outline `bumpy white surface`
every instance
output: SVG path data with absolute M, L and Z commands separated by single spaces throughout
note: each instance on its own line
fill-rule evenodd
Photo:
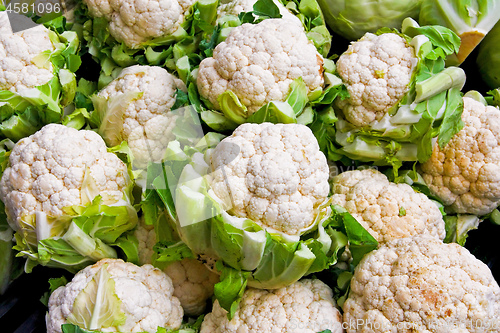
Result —
M 171 280 L 166 274 L 151 265 L 138 266 L 125 262 L 120 259 L 103 259 L 92 266 L 88 266 L 76 274 L 68 284 L 55 290 L 49 298 L 49 311 L 46 319 L 47 333 L 61 333 L 61 325 L 66 323 L 66 318 L 72 313 L 74 299 L 86 286 L 103 265 L 108 265 L 106 269 L 115 283 L 115 293 L 121 301 L 121 309 L 127 316 L 126 322 L 120 327 L 119 332 L 157 332 L 157 327 L 164 327 L 174 329 L 180 327 L 183 315 L 183 311 L 179 301 L 173 294 L 173 288 Z M 116 332 L 115 328 L 99 328 L 107 332 Z
M 422 235 L 430 235 L 441 240 L 445 238 L 445 224 L 440 211 L 436 204 L 434 203 L 422 193 L 418 193 L 408 185 L 391 183 L 385 175 L 374 169 L 364 169 L 344 172 L 333 178 L 332 184 L 333 188 L 332 203 L 343 207 L 380 243 L 394 239 Z
M 174 291 L 173 295 L 178 298 L 186 315 L 194 316 L 202 314 L 205 309 L 207 301 L 213 294 L 214 286 L 219 280 L 219 276 L 210 270 L 199 260 L 187 258 L 181 261 L 172 263 L 163 270 L 172 280 Z M 141 264 L 152 264 L 153 246 L 157 243 L 156 234 L 153 227 L 144 223 L 143 219 L 140 219 L 138 227 L 134 233 L 139 242 L 139 258 Z
M 176 89 L 186 90 L 182 81 L 160 67 L 134 65 L 124 69 L 119 76 L 97 94 L 107 100 L 132 92 L 143 92 L 142 96 L 132 101 L 126 105 L 122 122 L 121 137 L 127 142 L 134 157 L 134 166 L 141 168 L 147 166 L 148 162 L 156 162 L 162 159 L 167 145 L 174 138 L 172 131 L 175 126 L 176 115 L 170 112 L 176 100 Z M 111 146 L 119 144 L 121 142 L 106 142 Z
M 487 214 L 496 208 L 500 203 L 500 110 L 491 106 L 486 106 L 481 103 L 465 96 L 462 117 L 465 127 L 453 137 L 442 150 L 436 142 L 431 158 L 426 162 L 420 165 L 423 178 L 433 193 L 439 197 L 453 212 L 480 215 Z
M 6 12 L 0 12 L 0 90 L 8 90 L 14 92 L 19 92 L 24 89 L 37 87 L 47 83 L 54 77 L 52 64 L 49 61 L 42 66 L 34 64 L 34 58 L 46 51 L 54 51 L 55 48 L 49 38 L 49 30 L 42 25 L 16 33 L 12 33 L 9 20 Z
M 336 105 L 342 110 L 346 120 L 358 127 L 366 126 L 376 120 L 380 120 L 407 92 L 413 70 L 418 60 L 415 56 L 413 48 L 401 37 L 393 33 L 387 33 L 377 36 L 369 32 L 363 37 L 350 45 L 347 51 L 340 56 L 337 62 L 337 71 L 344 82 L 351 97 L 343 100 L 337 99 Z
M 387 332 L 438 332 L 469 333 L 500 332 L 500 324 L 498 316 L 500 312 L 500 289 L 487 266 L 458 244 L 444 244 L 440 240 L 430 237 L 415 237 L 394 240 L 385 244 L 380 248 L 366 255 L 356 268 L 351 284 L 351 291 L 343 307 L 345 324 L 348 333 Z
M 296 124 L 247 124 L 239 125 L 232 135 L 224 139 L 215 149 L 211 157 L 211 164 L 214 176 L 211 185 L 216 195 L 227 203 L 233 204 L 229 212 L 239 217 L 247 217 L 264 227 L 268 227 L 290 235 L 295 235 L 312 224 L 317 214 L 317 207 L 326 200 L 329 190 L 329 168 L 325 156 L 319 149 L 318 143 L 308 126 Z
M 154 0 L 150 1 L 134 0 L 117 1 L 105 0 L 83 0 L 88 7 L 90 14 L 94 17 L 105 17 L 109 22 L 109 30 L 111 35 L 119 42 L 123 42 L 128 46 L 132 48 L 139 48 L 142 43 L 157 37 L 173 34 L 184 20 L 185 13 L 195 1 L 193 0 Z
M 146 264 L 152 264 L 152 257 L 154 253 L 153 247 L 157 242 L 157 238 L 154 226 L 145 224 L 143 216 L 142 215 L 139 219 L 136 229 L 134 231 L 134 235 L 138 240 L 138 246 L 139 264 L 143 265 Z
M 9 166 L 4 172 L 0 182 L 0 199 L 5 203 L 8 220 L 14 230 L 18 230 L 19 223 L 23 215 L 31 215 L 38 211 L 43 212 L 50 216 L 61 216 L 63 207 L 82 204 L 82 186 L 87 168 L 90 176 L 95 180 L 97 188 L 105 201 L 111 203 L 122 199 L 124 189 L 130 182 L 126 166 L 116 155 L 107 152 L 107 148 L 102 138 L 95 131 L 79 130 L 56 124 L 49 124 L 31 136 L 21 139 L 14 147 L 9 158 Z
M 207 58 L 201 62 L 197 78 L 197 86 L 201 95 L 212 103 L 216 109 L 220 109 L 217 97 L 227 90 L 233 91 L 247 108 L 250 114 L 256 111 L 263 105 L 270 101 L 284 101 L 288 95 L 290 85 L 295 79 L 302 77 L 309 91 L 313 90 L 323 85 L 323 58 L 318 53 L 313 43 L 309 41 L 303 28 L 284 19 L 267 19 L 257 24 L 244 24 L 233 29 L 225 41 L 216 46 L 213 53 L 213 57 Z
M 207 300 L 213 295 L 215 284 L 219 282 L 219 275 L 211 271 L 200 260 L 187 258 L 177 262 L 173 263 L 165 268 L 164 272 L 171 278 L 174 285 L 174 294 L 180 301 L 186 315 L 196 316 L 202 314 L 206 308 Z
M 328 329 L 333 333 L 342 333 L 342 319 L 334 301 L 332 290 L 325 284 L 319 280 L 302 280 L 283 288 L 272 290 L 263 290 L 251 288 L 246 290 L 232 320 L 228 320 L 226 311 L 220 307 L 218 301 L 215 302 L 212 312 L 206 315 L 201 327 L 200 333 L 291 333 L 316 333 Z

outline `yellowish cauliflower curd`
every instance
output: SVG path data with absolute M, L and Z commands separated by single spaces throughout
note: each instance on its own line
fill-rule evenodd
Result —
M 347 51 L 340 56 L 337 62 L 337 71 L 344 82 L 350 95 L 348 99 L 337 99 L 336 105 L 341 109 L 347 121 L 358 127 L 370 125 L 373 121 L 380 120 L 408 91 L 412 73 L 418 60 L 414 54 L 414 49 L 399 35 L 392 33 L 385 33 L 379 36 L 367 32 L 364 37 L 350 45 Z
M 319 206 L 326 200 L 329 192 L 329 168 L 325 156 L 319 149 L 318 143 L 308 126 L 297 124 L 253 124 L 247 123 L 239 126 L 233 133 L 219 144 L 211 155 L 211 166 L 213 171 L 212 188 L 215 194 L 226 203 L 233 204 L 229 213 L 239 217 L 247 217 L 266 228 L 270 228 L 289 235 L 296 235 L 313 223 Z M 232 151 L 235 147 L 239 147 L 239 151 Z
M 344 313 L 344 325 L 348 333 L 386 332 L 469 333 L 500 332 L 499 314 L 500 310 L 500 289 L 488 267 L 462 247 L 454 243 L 446 244 L 435 238 L 426 236 L 393 240 L 365 256 L 356 268 L 351 283 L 350 294 L 343 307 Z
M 325 284 L 319 280 L 301 280 L 289 286 L 273 290 L 265 290 L 250 288 L 246 290 L 232 320 L 228 320 L 226 311 L 219 305 L 218 301 L 215 302 L 212 312 L 206 315 L 201 327 L 200 333 L 305 333 L 316 333 L 328 329 L 333 333 L 342 333 L 342 318 L 334 300 L 332 290 Z
M 64 286 L 57 288 L 50 296 L 48 305 L 49 309 L 46 319 L 47 333 L 62 333 L 61 325 L 67 322 L 73 311 L 75 298 L 82 292 L 86 291 L 90 282 L 95 279 L 98 271 L 104 267 L 110 275 L 110 279 L 114 280 L 114 290 L 121 302 L 120 310 L 124 312 L 126 317 L 126 322 L 118 327 L 98 327 L 98 331 L 111 332 L 148 332 L 155 333 L 159 327 L 174 329 L 179 328 L 182 322 L 183 312 L 178 299 L 173 294 L 173 288 L 170 278 L 160 270 L 150 265 L 137 266 L 119 259 L 102 259 L 94 265 L 88 266 L 76 274 L 70 282 Z
M 123 115 L 118 121 L 117 128 L 110 128 L 111 135 L 103 135 L 109 146 L 119 145 L 123 139 L 127 142 L 134 158 L 134 167 L 143 168 L 150 162 L 157 162 L 164 157 L 164 152 L 168 144 L 174 137 L 172 131 L 175 126 L 176 115 L 170 112 L 176 100 L 176 89 L 186 90 L 184 83 L 161 67 L 134 65 L 124 69 L 117 78 L 112 81 L 98 93 L 98 96 L 104 98 L 111 106 L 113 99 L 123 97 L 131 93 L 143 93 L 141 96 L 119 106 L 124 108 Z M 117 121 L 111 117 L 110 121 Z
M 34 134 L 17 142 L 9 157 L 9 167 L 4 171 L 0 183 L 0 198 L 5 204 L 8 220 L 14 230 L 18 230 L 18 225 L 23 217 L 41 212 L 54 217 L 62 215 L 62 208 L 74 205 L 86 204 L 88 200 L 92 200 L 88 192 L 88 188 L 81 190 L 84 183 L 97 190 L 103 198 L 105 203 L 114 203 L 122 199 L 124 195 L 124 190 L 130 182 L 126 166 L 116 155 L 107 152 L 107 148 L 102 138 L 95 131 L 83 130 L 79 131 L 59 124 L 49 124 Z
M 142 44 L 152 39 L 175 33 L 184 20 L 185 14 L 188 9 L 196 1 L 192 0 L 124 0 L 120 1 L 104 0 L 83 0 L 88 7 L 91 16 L 96 17 L 105 17 L 109 22 L 109 30 L 111 35 L 119 42 L 124 42 L 129 48 L 140 48 Z
M 463 97 L 464 109 L 462 115 L 465 127 L 452 138 L 442 150 L 436 142 L 430 160 L 420 165 L 422 175 L 433 194 L 439 197 L 451 212 L 479 215 L 488 214 L 500 204 L 500 110 L 492 106 L 487 106 L 469 97 Z
M 214 290 L 214 285 L 219 282 L 219 276 L 207 268 L 201 261 L 195 259 L 187 258 L 181 261 L 175 262 L 169 265 L 163 270 L 172 280 L 174 291 L 173 295 L 178 298 L 186 315 L 194 316 L 202 314 L 205 309 L 207 301 L 213 294 Z M 153 248 L 157 241 L 156 233 L 153 226 L 145 224 L 143 219 L 139 219 L 138 227 L 134 233 L 139 242 L 139 260 L 141 265 L 152 264 Z
M 233 29 L 225 41 L 216 46 L 213 53 L 213 57 L 206 58 L 200 64 L 197 80 L 197 86 L 201 95 L 212 103 L 216 109 L 221 110 L 217 98 L 227 90 L 233 91 L 239 99 L 247 107 L 249 115 L 255 112 L 263 105 L 271 101 L 284 101 L 289 92 L 290 83 L 301 76 L 310 92 L 324 84 L 323 71 L 323 58 L 318 53 L 313 43 L 308 40 L 303 27 L 284 19 L 267 19 L 257 24 L 244 24 Z
M 344 172 L 333 178 L 332 184 L 333 188 L 332 203 L 344 207 L 380 244 L 394 239 L 422 235 L 429 235 L 441 240 L 445 239 L 445 224 L 438 206 L 422 193 L 418 193 L 406 184 L 396 184 L 389 181 L 385 175 L 375 169 L 364 169 Z
M 51 62 L 42 61 L 36 61 L 36 59 L 43 51 L 54 51 L 55 47 L 50 40 L 49 35 L 50 31 L 42 25 L 15 33 L 12 33 L 8 16 L 6 12 L 0 12 L 0 90 L 8 90 L 14 92 L 19 92 L 24 89 L 32 88 L 43 85 L 49 82 L 54 76 Z

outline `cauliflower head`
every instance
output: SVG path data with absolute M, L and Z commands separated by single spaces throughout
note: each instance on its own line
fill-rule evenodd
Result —
M 433 237 L 423 236 L 419 237 L 397 239 L 386 243 L 376 250 L 366 255 L 356 268 L 351 283 L 350 293 L 343 307 L 344 313 L 344 324 L 348 333 L 381 332 L 498 332 L 500 328 L 498 318 L 500 311 L 500 289 L 487 266 L 462 247 L 454 243 L 446 244 Z
M 289 235 L 296 235 L 313 223 L 319 206 L 325 201 L 329 192 L 329 168 L 325 156 L 319 149 L 318 143 L 308 126 L 297 124 L 253 124 L 247 123 L 239 126 L 232 135 L 222 140 L 211 155 L 211 167 L 213 171 L 212 188 L 216 196 L 233 207 L 228 212 L 239 217 L 247 217 L 266 228 L 276 230 Z M 234 151 L 235 147 L 239 147 L 239 151 Z
M 396 238 L 401 238 L 419 235 L 429 235 L 438 239 L 443 240 L 446 236 L 444 220 L 438 206 L 422 193 L 418 193 L 406 184 L 396 184 L 389 181 L 385 175 L 375 169 L 364 169 L 344 172 L 333 178 L 332 186 L 333 188 L 332 203 L 343 207 L 380 243 L 386 242 Z
M 175 138 L 172 132 L 177 116 L 170 112 L 172 107 L 175 103 L 177 89 L 186 90 L 184 83 L 161 67 L 134 65 L 124 69 L 116 79 L 112 81 L 98 93 L 98 97 L 107 102 L 107 110 L 103 127 L 109 129 L 109 135 L 107 130 L 100 131 L 109 146 L 119 145 L 122 140 L 127 141 L 134 158 L 134 166 L 140 168 L 147 166 L 148 162 L 161 160 L 164 156 L 164 152 L 169 142 Z M 125 102 L 120 104 L 117 108 L 113 108 L 113 101 L 121 98 Z M 135 95 L 132 100 L 128 97 L 135 93 L 141 93 L 140 97 Z
M 109 32 L 117 41 L 125 43 L 129 48 L 140 48 L 142 44 L 152 39 L 168 35 L 175 33 L 184 20 L 185 14 L 188 9 L 196 1 L 192 0 L 155 0 L 151 1 L 131 0 L 120 1 L 102 0 L 83 0 L 89 10 L 90 15 L 94 17 L 104 17 L 109 23 Z
M 351 44 L 346 52 L 341 55 L 337 62 L 337 71 L 347 87 L 350 97 L 345 99 L 337 99 L 336 106 L 341 109 L 347 121 L 358 127 L 366 126 L 374 121 L 379 120 L 408 92 L 413 71 L 418 61 L 414 53 L 414 49 L 401 37 L 394 33 L 385 33 L 378 36 L 367 32 L 361 39 Z
M 319 280 L 314 280 L 302 280 L 283 288 L 271 290 L 248 288 L 245 292 L 233 318 L 230 322 L 227 317 L 227 313 L 219 304 L 217 300 L 214 304 L 212 312 L 206 315 L 202 324 L 200 333 L 231 333 L 242 332 L 249 333 L 256 332 L 263 333 L 274 332 L 289 333 L 293 332 L 314 333 L 329 329 L 333 333 L 343 333 L 341 315 L 337 309 L 332 290 L 325 284 Z
M 284 101 L 289 93 L 290 84 L 297 78 L 302 77 L 309 91 L 322 87 L 324 82 L 323 73 L 323 58 L 317 51 L 313 43 L 309 41 L 302 26 L 298 26 L 285 19 L 267 19 L 257 24 L 251 24 L 247 23 L 233 29 L 225 41 L 216 46 L 213 53 L 213 57 L 205 58 L 200 64 L 197 79 L 197 86 L 201 96 L 209 100 L 213 105 L 215 109 L 220 110 L 220 105 L 217 99 L 224 91 L 231 90 L 247 108 L 249 114 L 256 112 L 260 107 L 271 101 Z
M 57 288 L 50 296 L 48 305 L 49 309 L 46 319 L 47 333 L 61 333 L 61 325 L 68 322 L 68 318 L 72 318 L 75 313 L 75 300 L 84 293 L 90 293 L 91 283 L 101 269 L 105 269 L 107 273 L 106 278 L 114 280 L 114 292 L 120 301 L 120 310 L 126 315 L 126 319 L 119 327 L 112 326 L 91 328 L 108 332 L 157 332 L 157 327 L 163 327 L 173 329 L 179 328 L 182 322 L 183 311 L 179 301 L 173 294 L 173 286 L 170 278 L 160 270 L 150 265 L 137 266 L 119 259 L 102 259 L 95 264 L 87 267 L 77 273 L 67 285 Z M 109 298 L 109 290 L 100 290 Z M 101 284 L 98 288 L 104 288 Z
M 37 57 L 44 51 L 54 51 L 55 48 L 49 37 L 50 31 L 42 25 L 15 33 L 12 32 L 6 11 L 0 13 L 0 90 L 8 90 L 12 92 L 18 92 L 25 89 L 32 88 L 46 84 L 54 77 L 52 64 L 48 61 L 37 61 Z
M 492 106 L 487 106 L 469 97 L 463 97 L 464 108 L 462 118 L 465 127 L 452 138 L 442 149 L 436 142 L 430 159 L 419 166 L 422 176 L 432 193 L 441 199 L 451 212 L 479 215 L 488 214 L 500 204 L 500 110 Z
M 9 165 L 4 172 L 0 181 L 0 199 L 4 202 L 8 220 L 14 230 L 19 230 L 22 218 L 40 212 L 56 217 L 63 214 L 62 208 L 69 206 L 87 204 L 97 195 L 101 195 L 105 203 L 112 204 L 122 199 L 131 181 L 128 174 L 127 167 L 116 155 L 108 152 L 104 141 L 96 132 L 87 130 L 78 130 L 57 124 L 49 124 L 34 134 L 17 142 L 9 157 Z
M 178 298 L 186 315 L 195 316 L 202 314 L 205 309 L 207 300 L 214 294 L 214 285 L 219 282 L 219 275 L 208 269 L 201 261 L 191 258 L 187 258 L 169 265 L 163 270 L 171 279 L 174 289 L 173 295 Z M 143 219 L 141 219 L 134 234 L 137 238 L 139 242 L 139 263 L 142 265 L 152 263 L 153 247 L 157 242 L 157 237 L 153 226 L 145 224 Z

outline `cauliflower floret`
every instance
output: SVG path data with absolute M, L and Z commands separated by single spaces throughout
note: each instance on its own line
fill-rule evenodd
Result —
M 54 77 L 52 64 L 48 61 L 42 64 L 36 61 L 36 57 L 45 51 L 53 51 L 56 49 L 50 40 L 49 35 L 50 31 L 42 25 L 15 33 L 12 33 L 7 13 L 5 12 L 0 12 L 0 23 L 1 27 L 0 40 L 0 90 L 8 90 L 12 92 L 19 92 L 25 89 L 32 88 L 46 84 Z
M 219 275 L 210 270 L 198 259 L 187 258 L 180 261 L 172 263 L 163 270 L 171 278 L 174 285 L 174 295 L 179 299 L 186 315 L 196 316 L 202 314 L 206 307 L 207 300 L 213 295 L 215 284 L 219 282 Z
M 108 332 L 157 332 L 157 327 L 163 327 L 173 329 L 179 328 L 182 322 L 183 311 L 179 301 L 173 294 L 173 286 L 170 278 L 160 270 L 150 265 L 137 266 L 119 259 L 103 259 L 92 266 L 88 266 L 76 274 L 67 285 L 56 289 L 49 298 L 49 311 L 46 319 L 47 333 L 62 333 L 61 325 L 67 322 L 73 311 L 75 300 L 82 291 L 86 290 L 88 285 L 100 270 L 104 268 L 114 281 L 115 292 L 121 302 L 119 309 L 125 313 L 126 319 L 124 323 L 118 327 L 100 327 L 96 329 Z
M 312 224 L 317 214 L 317 208 L 326 200 L 329 190 L 329 168 L 325 156 L 319 149 L 318 143 L 308 126 L 296 124 L 251 124 L 247 123 L 239 126 L 230 137 L 225 138 L 215 149 L 211 156 L 211 166 L 213 171 L 212 188 L 217 196 L 232 207 L 229 212 L 239 217 L 247 217 L 261 225 L 291 235 L 300 234 L 302 230 Z M 235 147 L 239 147 L 239 151 L 234 151 Z
M 226 15 L 230 15 L 237 16 L 243 12 L 249 12 L 253 11 L 253 7 L 257 0 L 221 0 L 219 5 L 217 9 L 217 15 L 219 19 Z M 273 0 L 274 4 L 278 7 L 283 19 L 287 19 L 301 27 L 302 27 L 302 22 L 294 15 L 278 0 Z
M 392 33 L 385 33 L 378 36 L 368 32 L 364 37 L 350 45 L 347 51 L 340 56 L 337 62 L 337 70 L 344 82 L 350 95 L 349 99 L 337 99 L 336 105 L 341 109 L 347 121 L 358 127 L 366 126 L 375 120 L 379 120 L 408 92 L 412 74 L 418 60 L 414 54 L 414 49 L 399 35 Z
M 446 234 L 445 229 L 445 224 L 438 206 L 423 194 L 415 191 L 408 185 L 391 183 L 385 175 L 374 169 L 364 169 L 344 172 L 333 178 L 333 188 L 332 203 L 344 207 L 380 244 L 396 238 L 401 238 L 424 234 L 443 240 Z
M 500 312 L 500 289 L 487 266 L 462 247 L 454 243 L 446 244 L 435 238 L 426 236 L 398 239 L 386 243 L 378 249 L 366 255 L 356 268 L 351 283 L 350 294 L 343 307 L 344 313 L 344 324 L 348 333 L 381 332 L 447 332 L 461 333 L 498 332 L 500 328 L 498 316 Z
M 130 183 L 126 165 L 114 154 L 107 152 L 107 148 L 102 138 L 95 131 L 83 130 L 79 131 L 59 124 L 49 124 L 34 134 L 19 141 L 14 147 L 9 157 L 9 167 L 4 171 L 0 183 L 0 198 L 5 204 L 8 220 L 14 230 L 19 230 L 19 224 L 22 218 L 39 212 L 43 212 L 50 216 L 59 216 L 63 214 L 62 208 L 74 205 L 81 205 L 94 198 L 89 196 L 89 192 L 95 187 L 106 203 L 114 203 L 123 198 L 125 189 Z M 86 188 L 81 188 L 86 184 Z
M 233 29 L 225 41 L 216 46 L 213 53 L 213 57 L 207 58 L 201 62 L 197 78 L 197 86 L 202 96 L 210 101 L 216 109 L 220 110 L 220 106 L 217 100 L 218 96 L 228 90 L 233 91 L 240 100 L 247 107 L 249 115 L 270 101 L 284 101 L 289 92 L 290 83 L 301 76 L 310 92 L 324 84 L 323 71 L 323 59 L 314 46 L 308 39 L 303 28 L 284 19 L 267 19 L 257 24 L 244 24 Z
M 143 215 L 139 219 L 136 229 L 134 231 L 134 235 L 138 241 L 138 245 L 139 265 L 152 264 L 152 260 L 154 253 L 153 247 L 157 244 L 157 236 L 153 225 L 149 225 L 145 223 Z
M 219 305 L 218 301 L 215 302 L 212 312 L 206 315 L 201 327 L 200 333 L 230 333 L 234 332 L 257 333 L 279 332 L 284 333 L 298 332 L 305 333 L 315 333 L 329 329 L 333 333 L 343 332 L 341 315 L 336 307 L 332 291 L 328 286 L 319 280 L 301 280 L 289 286 L 273 290 L 265 290 L 250 288 L 246 290 L 232 320 L 228 320 L 226 311 Z
M 172 280 L 174 291 L 173 295 L 178 298 L 186 315 L 194 316 L 202 314 L 205 309 L 207 300 L 213 295 L 214 289 L 214 285 L 219 282 L 219 275 L 209 270 L 201 261 L 195 259 L 187 258 L 181 261 L 170 264 L 163 270 Z M 134 234 L 138 238 L 139 244 L 139 259 L 141 265 L 152 263 L 153 247 L 157 242 L 156 234 L 153 226 L 145 224 L 143 219 L 141 219 Z
M 111 35 L 119 42 L 124 42 L 129 48 L 140 48 L 142 43 L 157 37 L 161 37 L 175 33 L 184 19 L 186 12 L 195 1 L 193 0 L 152 0 L 148 1 L 134 0 L 117 1 L 105 0 L 84 0 L 92 17 L 105 17 L 109 22 L 109 30 Z
M 491 106 L 486 106 L 470 97 L 463 97 L 464 109 L 462 115 L 465 127 L 452 138 L 442 150 L 436 142 L 431 157 L 427 162 L 420 165 L 422 175 L 432 193 L 440 198 L 452 212 L 479 215 L 488 214 L 500 204 L 500 110 Z
M 124 111 L 119 126 L 120 133 L 113 132 L 111 136 L 103 135 L 109 146 L 114 146 L 120 143 L 117 138 L 127 141 L 134 158 L 134 167 L 141 168 L 147 166 L 148 162 L 162 160 L 167 144 L 175 138 L 172 132 L 177 116 L 170 112 L 176 100 L 176 89 L 186 90 L 184 83 L 161 67 L 133 65 L 124 69 L 119 76 L 97 94 L 107 101 L 140 91 L 143 95 L 131 101 L 125 105 L 125 109 L 116 112 Z

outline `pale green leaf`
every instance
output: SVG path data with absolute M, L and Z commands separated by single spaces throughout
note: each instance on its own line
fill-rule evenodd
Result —
M 72 312 L 67 319 L 68 322 L 90 330 L 95 330 L 110 327 L 117 327 L 123 324 L 126 320 L 126 315 L 121 309 L 121 301 L 117 295 L 115 289 L 115 282 L 107 269 L 107 263 L 100 268 L 92 279 L 78 295 L 75 299 Z

